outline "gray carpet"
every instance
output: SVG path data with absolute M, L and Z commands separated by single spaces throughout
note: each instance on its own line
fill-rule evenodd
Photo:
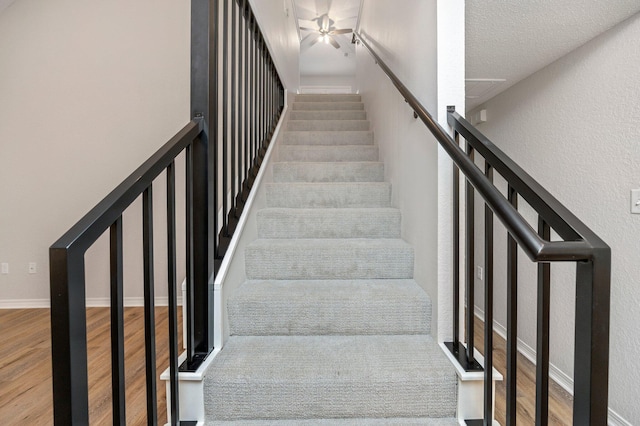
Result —
M 230 337 L 209 368 L 204 381 L 206 422 L 211 425 L 412 425 L 455 426 L 457 379 L 453 368 L 431 336 L 431 299 L 413 279 L 414 251 L 401 237 L 401 214 L 391 206 L 391 184 L 384 182 L 384 171 L 359 95 L 296 95 L 273 169 L 274 182 L 266 185 L 267 207 L 257 214 L 258 239 L 248 245 L 244 253 L 247 281 L 228 299 L 227 308 Z

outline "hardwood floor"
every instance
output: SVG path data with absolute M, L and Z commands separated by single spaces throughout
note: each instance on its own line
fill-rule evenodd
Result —
M 3 425 L 49 425 L 53 424 L 52 400 L 50 327 L 49 309 L 25 309 L 21 310 L 0 310 L 0 417 Z M 109 308 L 89 308 L 87 312 L 90 418 L 93 425 L 111 425 L 111 394 L 109 316 Z M 144 325 L 142 308 L 125 308 L 125 362 L 127 390 L 127 425 L 146 425 L 144 367 Z M 535 412 L 535 367 L 523 356 L 519 355 L 518 390 L 517 402 L 518 412 L 518 425 L 533 425 Z M 572 421 L 572 400 L 570 395 L 555 383 L 551 382 L 550 397 L 549 425 L 570 425 Z M 156 321 L 157 369 L 158 376 L 167 365 L 167 308 L 156 308 Z M 494 362 L 497 369 L 505 376 L 505 341 L 494 332 Z M 505 387 L 503 381 L 496 384 L 496 419 L 504 426 L 505 418 Z M 158 418 L 161 425 L 166 418 L 165 384 L 158 379 Z M 483 323 L 476 320 L 476 347 L 483 354 Z
M 518 366 L 517 381 L 517 425 L 535 425 L 535 366 L 522 355 L 518 354 L 517 362 Z M 572 425 L 572 396 L 554 381 L 550 379 L 549 398 L 549 425 Z M 494 367 L 506 378 L 506 341 L 494 331 L 493 357 Z M 495 418 L 501 425 L 505 425 L 506 413 L 506 389 L 505 382 L 496 382 Z M 476 318 L 474 336 L 476 349 L 484 355 L 484 323 Z
M 3 425 L 53 425 L 51 363 L 50 320 L 48 309 L 24 309 L 20 310 L 0 310 L 0 418 Z M 87 308 L 89 392 L 90 417 L 91 425 L 111 425 L 111 374 L 109 308 Z M 142 308 L 125 308 L 125 366 L 127 425 L 146 425 L 146 404 L 144 346 L 144 321 Z M 160 307 L 156 309 L 157 383 L 158 413 L 159 424 L 166 422 L 165 385 L 158 377 L 168 364 L 167 307 Z

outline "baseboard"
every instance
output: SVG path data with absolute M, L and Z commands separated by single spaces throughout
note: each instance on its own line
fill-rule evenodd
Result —
M 41 308 L 50 309 L 50 299 L 9 299 L 7 300 L 0 300 L 0 309 L 32 309 Z M 86 301 L 86 307 L 110 307 L 110 298 L 88 298 Z M 125 307 L 140 307 L 144 306 L 144 297 L 125 297 L 123 302 Z M 157 297 L 155 300 L 155 306 L 168 306 L 168 297 Z M 182 305 L 182 298 L 179 296 L 177 301 L 179 306 Z
M 50 308 L 50 299 L 8 299 L 6 300 L 0 300 L 0 309 L 25 309 L 46 308 L 46 309 Z
M 632 424 L 625 419 L 621 417 L 618 413 L 609 408 L 608 413 L 608 425 L 611 426 L 632 426 Z
M 568 375 L 551 363 L 549 365 L 549 377 L 569 393 L 573 396 L 573 379 Z M 518 338 L 517 347 L 519 352 L 533 364 L 536 365 L 536 351 L 523 341 Z M 633 425 L 610 408 L 608 410 L 608 426 L 631 426 Z M 506 340 L 507 329 L 495 320 L 493 330 L 504 339 Z M 475 307 L 475 316 L 485 324 L 485 315 L 482 309 Z

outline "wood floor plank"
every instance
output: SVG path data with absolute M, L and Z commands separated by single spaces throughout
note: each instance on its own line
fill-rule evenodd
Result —
M 0 310 L 0 328 L 2 338 L 0 342 L 0 416 L 3 425 L 53 425 L 51 365 L 50 314 L 49 309 L 17 309 L 13 310 Z M 87 331 L 90 419 L 92 425 L 111 425 L 111 363 L 110 320 L 108 308 L 87 308 Z M 146 424 L 146 398 L 143 308 L 125 308 L 125 372 L 127 411 L 127 424 L 137 425 Z M 155 309 L 156 323 L 156 344 L 158 419 L 161 425 L 166 419 L 166 401 L 164 384 L 158 377 L 168 364 L 168 334 L 167 307 L 159 307 Z M 179 307 L 178 311 L 180 342 L 182 337 L 181 311 Z

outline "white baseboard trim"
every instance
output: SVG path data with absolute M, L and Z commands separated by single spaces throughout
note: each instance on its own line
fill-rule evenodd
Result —
M 622 417 L 616 412 L 610 408 L 608 410 L 608 425 L 611 426 L 632 426 L 632 424 Z
M 0 300 L 0 309 L 30 309 L 43 308 L 50 309 L 50 299 L 9 299 L 7 300 Z
M 549 367 L 549 377 L 569 393 L 573 396 L 573 387 L 574 383 L 572 378 L 550 362 Z M 526 358 L 535 365 L 536 363 L 536 351 L 519 338 L 517 344 L 518 351 Z M 616 412 L 608 407 L 608 426 L 632 426 L 632 424 L 622 417 Z M 499 335 L 506 340 L 506 336 L 507 330 L 503 325 L 494 320 L 494 331 Z M 484 323 L 485 321 L 485 312 L 481 309 L 475 306 L 475 316 Z
M 50 299 L 9 299 L 7 300 L 0 300 L 0 309 L 32 309 L 41 308 L 50 309 Z M 110 307 L 110 298 L 88 298 L 86 301 L 86 307 Z M 144 297 L 125 297 L 123 302 L 125 307 L 140 307 L 144 306 Z M 157 297 L 155 300 L 155 307 L 168 306 L 168 297 Z M 177 301 L 179 306 L 182 305 L 182 298 L 179 296 Z

